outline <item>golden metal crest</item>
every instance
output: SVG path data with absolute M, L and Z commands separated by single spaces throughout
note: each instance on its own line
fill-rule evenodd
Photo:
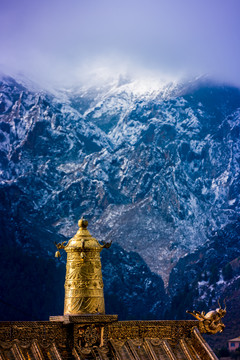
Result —
M 65 292 L 64 315 L 92 314 L 96 313 L 105 314 L 105 309 L 101 266 L 100 253 L 103 248 L 109 248 L 112 243 L 104 243 L 102 246 L 96 239 L 92 237 L 87 229 L 88 221 L 84 219 L 80 219 L 78 223 L 79 229 L 74 237 L 69 240 L 68 244 L 64 247 L 64 243 L 56 244 L 58 249 L 64 249 L 67 253 L 66 277 L 65 284 Z
M 199 311 L 195 311 L 191 312 L 187 310 L 186 312 L 190 314 L 200 321 L 199 326 L 200 330 L 202 333 L 215 334 L 224 330 L 225 326 L 222 321 L 222 319 L 226 314 L 226 304 L 224 300 L 225 308 L 223 309 L 218 301 L 219 306 L 220 307 L 215 310 L 209 311 L 206 315 L 204 311 L 200 313 Z

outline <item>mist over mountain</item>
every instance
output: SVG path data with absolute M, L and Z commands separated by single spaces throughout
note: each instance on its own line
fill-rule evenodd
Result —
M 27 284 L 21 297 L 21 304 L 29 302 L 24 296 L 38 284 L 42 299 L 48 294 L 53 283 L 51 299 L 58 299 L 52 308 L 46 301 L 41 314 L 43 318 L 61 312 L 64 276 L 64 259 L 60 263 L 54 260 L 54 242 L 68 239 L 76 233 L 78 218 L 83 215 L 88 219 L 90 232 L 99 240 L 113 240 L 113 249 L 102 253 L 107 311 L 119 312 L 121 318 L 183 318 L 187 309 L 197 308 L 203 310 L 216 305 L 216 300 L 227 295 L 229 303 L 240 304 L 234 295 L 239 291 L 240 257 L 239 206 L 240 180 L 240 92 L 239 88 L 212 82 L 206 77 L 184 82 L 146 83 L 123 76 L 97 87 L 91 84 L 60 91 L 50 92 L 26 82 L 2 76 L 0 82 L 0 230 L 1 242 L 4 246 L 4 254 L 1 268 L 2 278 L 0 285 L 2 299 L 5 303 L 3 313 L 4 319 L 15 318 L 21 315 L 9 308 L 23 309 L 16 300 L 23 283 Z M 37 316 L 37 303 L 25 317 Z M 41 263 L 46 270 L 50 265 L 52 277 L 47 276 L 48 271 L 41 271 Z M 36 282 L 39 273 L 42 279 L 41 283 Z
M 239 36 L 240 31 L 239 18 L 240 5 L 238 0 L 220 1 L 216 0 L 196 2 L 185 0 L 178 2 L 174 0 L 151 0 L 145 1 L 127 0 L 82 2 L 77 0 L 72 0 L 70 4 L 65 0 L 43 1 L 34 3 L 30 0 L 24 0 L 24 5 L 16 0 L 2 0 L 0 18 L 3 30 L 0 34 L 1 47 L 0 58 L 0 68 L 27 74 L 32 79 L 37 79 L 39 83 L 46 82 L 61 84 L 66 83 L 70 84 L 85 77 L 85 73 L 97 68 L 104 66 L 118 70 L 126 69 L 132 73 L 139 67 L 142 72 L 147 69 L 157 72 L 189 76 L 206 73 L 210 74 L 219 80 L 228 82 L 240 86 L 239 61 L 240 63 Z

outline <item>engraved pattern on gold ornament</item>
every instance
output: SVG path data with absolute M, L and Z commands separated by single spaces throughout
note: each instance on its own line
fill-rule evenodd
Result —
M 101 271 L 93 271 L 92 273 L 88 273 L 87 268 L 75 268 L 77 269 L 68 268 L 66 274 L 66 281 L 72 280 L 76 280 L 80 279 L 85 280 L 85 279 L 92 280 L 97 280 L 101 281 L 102 279 L 102 275 Z
M 68 289 L 68 291 L 66 293 L 66 298 L 70 298 L 79 297 L 77 298 L 84 297 L 99 297 L 103 296 L 103 290 L 101 289 L 85 287 L 86 288 L 81 288 L 75 289 L 77 288 Z
M 75 265 L 74 267 L 72 266 L 73 267 L 68 267 L 66 273 L 66 280 L 72 280 L 81 279 L 82 277 L 80 271 L 79 273 L 79 268 L 75 268 Z
M 72 257 L 74 253 L 76 255 L 74 256 L 79 256 L 79 254 L 83 251 L 87 254 L 85 255 L 92 258 L 96 258 L 100 256 L 100 252 L 102 251 L 102 248 L 93 248 L 89 249 L 85 247 L 83 248 L 80 247 L 76 249 L 76 247 L 72 246 L 74 247 L 71 247 L 65 248 L 66 251 L 69 257 L 70 256 Z M 87 244 L 86 241 L 85 244 Z
M 105 313 L 105 311 L 104 300 L 102 296 L 98 297 L 84 297 L 78 298 L 80 297 L 74 298 L 67 298 L 65 302 L 65 313 L 91 313 Z
M 75 252 L 77 251 L 69 253 L 67 258 L 68 262 L 71 261 L 69 262 L 74 261 L 81 261 L 81 255 L 80 257 L 81 252 Z
M 76 280 L 66 282 L 65 285 L 65 290 L 68 291 L 75 289 L 77 290 L 79 289 L 83 289 L 88 288 L 91 290 L 98 289 L 102 291 L 104 285 L 102 279 L 100 279 L 92 282 L 88 281 L 74 281 Z
M 88 287 L 88 283 L 80 281 L 75 284 L 68 282 L 70 283 L 65 284 L 65 287 L 66 295 L 71 291 L 72 294 L 72 291 L 77 290 L 75 291 L 80 291 L 82 294 L 82 290 Z
M 74 337 L 74 343 L 81 347 L 81 351 L 86 350 L 90 347 L 94 345 L 98 345 L 99 347 L 101 340 L 101 330 L 100 328 L 93 325 L 82 327 L 77 327 L 74 332 L 75 332 Z

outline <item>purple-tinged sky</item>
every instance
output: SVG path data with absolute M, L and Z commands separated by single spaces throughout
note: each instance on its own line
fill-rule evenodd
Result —
M 226 81 L 240 86 L 240 0 L 83 0 L 0 0 L 0 70 L 4 71 L 8 69 L 25 73 L 29 76 L 60 84 L 73 82 L 84 77 L 88 73 L 104 68 L 116 73 L 123 72 L 150 72 L 158 74 L 167 74 L 173 77 L 188 75 L 210 74 L 217 79 Z

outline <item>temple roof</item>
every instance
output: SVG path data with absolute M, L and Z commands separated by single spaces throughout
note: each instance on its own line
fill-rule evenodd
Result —
M 117 316 L 105 315 L 88 315 L 90 316 L 66 317 L 52 317 L 54 321 L 38 322 L 0 322 L 0 359 L 5 360 L 9 359 L 24 360 L 37 359 L 35 360 L 49 359 L 47 360 L 75 359 L 79 360 L 96 359 L 104 360 L 111 359 L 122 360 L 120 359 L 137 360 L 155 360 L 159 359 L 168 360 L 217 360 L 216 356 L 201 335 L 199 329 L 199 322 L 194 320 L 190 321 L 117 321 Z
M 240 343 L 240 335 L 239 337 L 233 339 L 227 340 L 229 341 L 233 341 L 231 342 L 235 341 L 239 341 Z

